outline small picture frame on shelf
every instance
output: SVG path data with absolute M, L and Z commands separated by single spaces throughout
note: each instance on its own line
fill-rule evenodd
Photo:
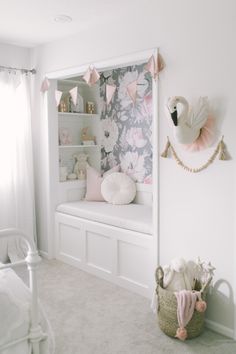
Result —
M 72 138 L 70 133 L 68 129 L 69 128 L 61 127 L 60 126 L 59 133 L 59 145 L 63 146 L 64 145 L 72 145 Z
M 86 113 L 91 114 L 95 114 L 95 103 L 90 101 L 87 101 L 86 104 Z

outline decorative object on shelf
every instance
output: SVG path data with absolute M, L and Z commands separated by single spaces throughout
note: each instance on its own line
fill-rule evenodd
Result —
M 59 106 L 58 107 L 58 111 L 61 112 L 68 112 L 67 105 L 65 101 L 63 100 L 61 100 Z
M 63 92 L 59 91 L 60 90 L 55 90 L 55 97 L 57 108 L 59 106 L 60 102 Z
M 197 168 L 193 168 L 186 165 L 178 156 L 174 148 L 169 139 L 169 137 L 167 137 L 167 143 L 165 149 L 161 155 L 161 157 L 166 158 L 168 157 L 168 152 L 170 149 L 172 153 L 174 158 L 179 166 L 180 166 L 185 170 L 192 173 L 196 173 L 200 172 L 205 169 L 211 164 L 214 162 L 218 154 L 219 154 L 219 160 L 227 160 L 226 146 L 225 145 L 223 140 L 224 136 L 222 136 L 222 137 L 216 148 L 211 156 L 206 163 L 201 166 Z
M 106 100 L 107 106 L 111 101 L 113 96 L 116 90 L 116 86 L 114 85 L 112 85 L 106 84 Z
M 86 169 L 88 157 L 88 155 L 83 153 L 79 153 L 81 154 L 74 154 L 73 156 L 75 160 L 75 164 L 73 169 L 73 173 L 76 175 L 79 180 L 84 180 L 86 177 Z
M 196 151 L 204 149 L 210 146 L 213 142 L 215 135 L 214 126 L 214 122 L 213 118 L 209 115 L 209 108 L 208 101 L 207 97 L 200 97 L 198 103 L 194 109 L 189 109 L 189 105 L 187 101 L 184 97 L 180 96 L 175 96 L 168 99 L 167 107 L 171 116 L 174 126 L 173 128 L 176 141 L 187 146 L 185 147 L 190 151 Z M 177 107 L 179 104 L 182 106 L 182 110 L 180 114 L 178 112 Z
M 60 166 L 59 171 L 60 171 L 60 175 L 59 179 L 60 177 L 60 182 L 65 182 L 67 180 L 68 170 L 67 172 L 67 167 L 65 166 Z
M 72 143 L 72 139 L 68 129 L 63 127 L 62 126 L 59 130 L 59 145 L 71 145 Z
M 78 175 L 78 179 L 81 180 L 85 180 L 86 178 L 86 171 L 80 170 L 79 169 Z
M 81 140 L 84 145 L 91 145 L 95 144 L 96 140 L 95 136 L 89 134 L 89 127 L 84 127 L 81 131 Z
M 40 91 L 43 93 L 47 91 L 48 91 L 49 87 L 50 87 L 50 83 L 48 79 L 45 77 L 42 83 Z
M 95 103 L 90 101 L 87 101 L 86 104 L 86 113 L 91 114 L 95 114 Z
M 87 83 L 90 86 L 94 85 L 99 79 L 100 77 L 100 75 L 96 69 L 96 68 L 90 65 L 83 77 L 83 78 Z
M 161 55 L 158 52 L 158 55 L 156 59 L 153 54 L 148 61 L 145 67 L 146 72 L 147 71 L 151 73 L 152 78 L 156 80 L 160 72 L 164 69 L 165 65 L 164 61 Z

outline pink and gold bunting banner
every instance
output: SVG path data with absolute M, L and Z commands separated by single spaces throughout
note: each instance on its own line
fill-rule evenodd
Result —
M 100 75 L 94 66 L 93 68 L 89 67 L 83 77 L 83 78 L 87 83 L 90 86 L 94 85 L 99 79 L 100 77 Z
M 134 80 L 134 81 L 127 85 L 127 91 L 129 95 L 133 102 L 134 103 L 135 103 L 137 94 L 137 80 Z
M 42 83 L 40 91 L 44 93 L 44 92 L 48 91 L 49 87 L 50 87 L 50 83 L 48 79 L 46 78 L 45 78 Z
M 55 97 L 57 108 L 59 106 L 60 102 L 63 92 L 59 91 L 60 90 L 55 90 Z
M 107 106 L 111 101 L 113 96 L 116 90 L 116 86 L 114 85 L 112 85 L 106 84 L 106 100 Z
M 156 64 L 155 59 L 153 54 L 149 59 L 146 65 L 145 64 L 145 69 L 151 74 L 152 78 L 156 79 L 157 73 L 156 68 Z
M 165 63 L 163 58 L 159 52 L 158 55 L 157 61 L 158 69 L 158 73 L 160 73 L 165 67 Z
M 91 82 L 91 85 L 95 84 L 99 79 L 100 77 L 100 75 L 96 69 L 97 68 L 93 68 L 92 70 L 90 82 Z
M 145 67 L 145 71 L 146 70 L 151 73 L 152 78 L 156 80 L 158 76 L 159 73 L 163 70 L 165 66 L 164 61 L 160 54 L 159 53 L 156 59 L 153 54 L 148 61 Z
M 90 81 L 91 72 L 91 68 L 89 67 L 83 77 L 83 78 L 86 82 L 88 85 Z
M 73 88 L 69 91 L 69 92 L 71 96 L 73 104 L 74 104 L 75 107 L 77 103 L 78 92 L 78 88 L 77 86 Z

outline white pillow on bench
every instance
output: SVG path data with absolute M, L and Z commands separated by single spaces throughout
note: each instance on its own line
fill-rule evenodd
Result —
M 119 172 L 115 172 L 105 177 L 101 185 L 101 193 L 104 199 L 109 203 L 116 205 L 122 205 L 131 203 L 134 199 L 136 195 L 136 185 L 135 183 L 130 177 L 123 173 Z

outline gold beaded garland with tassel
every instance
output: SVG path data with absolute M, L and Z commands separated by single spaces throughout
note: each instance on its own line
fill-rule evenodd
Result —
M 211 164 L 213 163 L 219 153 L 219 160 L 226 160 L 225 143 L 224 145 L 223 139 L 223 135 L 215 150 L 211 157 L 209 158 L 207 162 L 198 168 L 192 168 L 183 163 L 183 162 L 178 156 L 174 148 L 170 142 L 169 137 L 167 137 L 167 143 L 165 149 L 161 155 L 161 157 L 166 158 L 167 158 L 168 154 L 168 150 L 170 149 L 172 153 L 174 158 L 179 166 L 180 166 L 185 170 L 192 173 L 196 173 L 200 172 L 205 169 Z
M 224 136 L 222 136 L 222 138 L 219 144 L 220 144 L 220 154 L 219 159 L 222 160 L 227 160 L 226 156 L 225 147 L 226 149 L 225 144 L 223 141 Z
M 170 148 L 170 144 L 169 137 L 167 137 L 167 141 L 165 149 L 161 155 L 161 157 L 166 158 L 167 158 L 168 154 L 168 149 Z

